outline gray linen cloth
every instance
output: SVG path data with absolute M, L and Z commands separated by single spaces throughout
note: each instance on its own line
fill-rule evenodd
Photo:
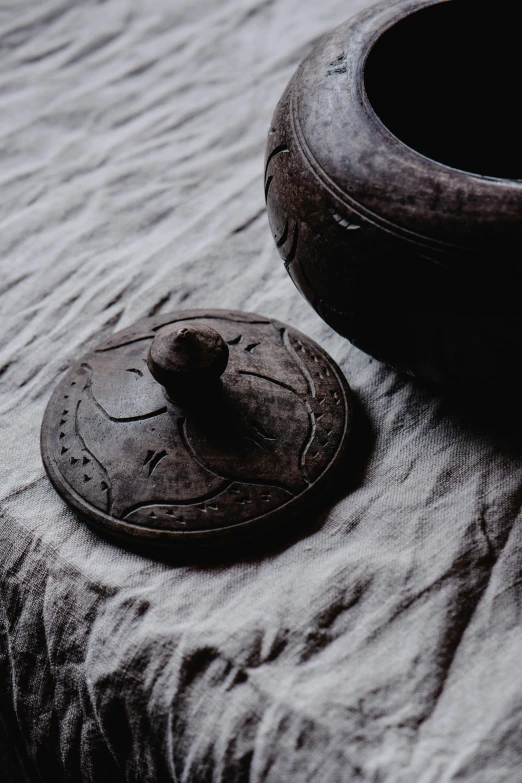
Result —
M 366 0 L 6 0 L 0 3 L 0 111 L 1 415 L 0 660 L 2 767 L 11 780 L 211 783 L 260 782 L 491 783 L 522 781 L 521 516 L 522 479 L 520 438 L 511 422 L 489 425 L 490 412 L 478 387 L 462 406 L 422 389 L 358 351 L 324 325 L 294 289 L 274 248 L 264 210 L 262 172 L 264 143 L 273 108 L 295 67 L 322 34 L 370 3 Z M 336 499 L 309 535 L 267 556 L 221 566 L 169 565 L 118 549 L 88 530 L 52 489 L 39 458 L 39 427 L 47 400 L 64 370 L 98 340 L 144 316 L 185 306 L 249 309 L 287 321 L 319 341 L 341 365 L 358 398 L 360 417 L 368 422 L 359 478 Z

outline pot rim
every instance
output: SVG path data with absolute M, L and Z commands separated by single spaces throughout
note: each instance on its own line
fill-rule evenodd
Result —
M 409 17 L 430 7 L 444 3 L 453 2 L 455 0 L 405 0 L 402 4 L 398 3 L 398 12 L 387 24 L 381 27 L 367 42 L 360 66 L 360 76 L 362 88 L 361 93 L 361 99 L 373 122 L 378 125 L 383 135 L 387 135 L 416 155 L 431 163 L 449 170 L 476 178 L 504 183 L 513 183 L 522 184 L 522 178 L 499 177 L 494 175 L 487 175 L 450 165 L 424 154 L 408 144 L 390 130 L 376 112 L 367 94 L 365 79 L 365 72 L 368 59 L 375 46 L 385 33 Z M 389 0 L 385 0 L 378 5 L 372 6 L 373 9 L 378 9 L 379 5 L 385 8 L 389 7 Z
M 330 194 L 333 203 L 396 236 L 418 245 L 458 256 L 490 255 L 499 251 L 499 246 L 519 247 L 522 240 L 522 181 L 488 176 L 455 168 L 426 156 L 410 147 L 390 131 L 379 118 L 369 101 L 364 84 L 364 69 L 371 49 L 385 32 L 407 16 L 447 0 L 401 0 L 391 3 L 385 0 L 354 16 L 325 36 L 300 66 L 290 85 L 291 120 L 297 144 L 315 177 Z

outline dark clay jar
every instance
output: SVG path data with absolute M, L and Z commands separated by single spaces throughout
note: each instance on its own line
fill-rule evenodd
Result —
M 378 4 L 329 33 L 302 63 L 287 88 L 275 112 L 268 140 L 265 186 L 270 224 L 277 246 L 293 282 L 326 322 L 370 355 L 428 381 L 457 382 L 476 379 L 498 381 L 513 374 L 522 344 L 519 271 L 522 242 L 522 133 L 518 118 L 522 65 L 515 3 L 454 0 L 402 0 Z

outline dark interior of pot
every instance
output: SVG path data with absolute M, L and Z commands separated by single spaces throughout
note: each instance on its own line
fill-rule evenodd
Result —
M 522 92 L 522 51 L 516 1 L 449 0 L 413 13 L 386 31 L 378 40 L 369 54 L 365 69 L 365 85 L 368 98 L 376 114 L 393 134 L 410 147 L 426 156 L 451 167 L 487 176 L 511 179 L 522 179 L 522 126 L 520 121 Z

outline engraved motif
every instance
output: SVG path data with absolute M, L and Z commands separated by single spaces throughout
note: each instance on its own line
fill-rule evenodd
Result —
M 340 226 L 349 230 L 358 230 L 362 227 L 359 224 L 351 222 L 344 218 L 338 213 L 334 210 L 330 208 L 330 212 L 333 218 Z
M 276 245 L 287 269 L 296 257 L 300 230 L 300 221 L 294 217 L 285 217 L 283 225 L 279 220 L 275 223 L 272 211 L 269 209 L 268 217 Z M 279 157 L 284 154 L 288 162 L 290 158 L 290 149 L 286 143 L 281 143 L 269 149 L 266 159 L 265 172 L 265 201 L 267 205 L 272 187 L 276 181 L 275 177 L 281 180 L 282 172 Z M 272 127 L 269 132 L 269 136 L 277 136 L 277 130 Z M 279 164 L 273 169 L 275 173 L 269 173 L 274 160 Z
M 347 56 L 345 52 L 343 52 L 330 63 L 326 72 L 326 75 L 329 76 L 336 74 L 345 74 L 347 71 Z
M 265 177 L 266 177 L 270 164 L 274 158 L 281 154 L 289 153 L 289 149 L 286 144 L 282 144 L 275 147 L 268 155 L 265 167 Z

